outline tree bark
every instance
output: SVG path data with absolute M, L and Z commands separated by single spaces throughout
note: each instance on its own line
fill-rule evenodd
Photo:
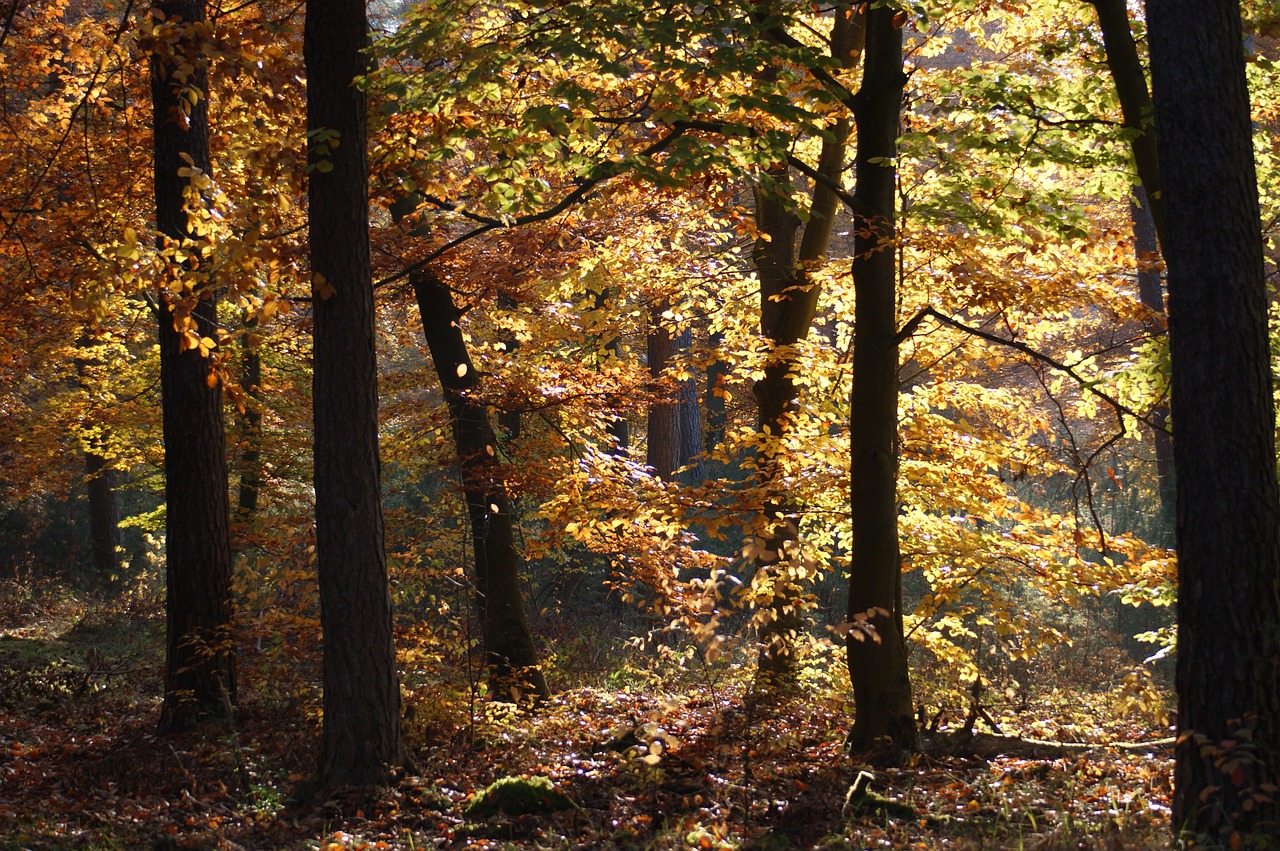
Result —
M 374 310 L 369 238 L 365 95 L 354 81 L 369 70 L 365 53 L 368 31 L 363 0 L 311 0 L 307 3 L 304 39 L 307 88 L 310 247 L 314 302 L 314 443 L 317 555 L 323 636 L 323 722 L 317 791 L 341 785 L 368 786 L 386 783 L 404 763 L 399 688 L 392 630 L 392 611 L 386 564 L 380 486 Z
M 164 701 L 159 724 L 162 733 L 186 728 L 207 715 L 222 714 L 236 698 L 236 670 L 230 632 L 232 612 L 228 498 L 221 386 L 209 360 L 189 341 L 193 338 L 217 340 L 217 293 L 212 281 L 191 283 L 189 274 L 180 295 L 163 286 L 159 298 L 159 333 L 166 490 L 166 606 L 167 646 Z M 178 243 L 191 237 L 183 194 L 190 180 L 178 172 L 190 166 L 208 174 L 207 72 L 201 37 L 188 28 L 169 52 L 155 51 L 150 61 L 154 139 L 154 182 L 157 226 L 165 242 Z M 206 20 L 203 0 L 161 0 L 152 6 L 156 17 L 185 26 Z M 198 95 L 194 105 L 185 97 L 184 87 Z M 185 78 L 178 71 L 184 64 L 193 69 Z
M 1220 848 L 1263 843 L 1280 833 L 1280 819 L 1272 784 L 1280 783 L 1280 631 L 1280 499 L 1278 495 L 1263 250 L 1239 4 L 1233 0 L 1147 0 L 1148 28 L 1168 239 L 1164 243 L 1168 276 L 1177 487 L 1178 615 L 1177 682 L 1178 707 L 1173 828 L 1185 838 Z
M 1128 132 L 1129 145 L 1139 179 L 1143 187 L 1151 218 L 1160 242 L 1164 244 L 1164 201 L 1161 192 L 1160 170 L 1152 102 L 1147 85 L 1146 76 L 1132 33 L 1126 0 L 1085 0 L 1095 6 L 1103 36 L 1107 61 L 1121 106 L 1123 126 Z
M 769 170 L 767 185 L 755 188 L 756 226 L 760 235 L 753 247 L 753 259 L 760 285 L 761 334 L 772 344 L 771 359 L 753 389 L 758 408 L 757 427 L 760 437 L 759 476 L 765 490 L 780 490 L 776 465 L 782 456 L 799 392 L 791 376 L 797 366 L 794 346 L 807 337 L 816 312 L 821 287 L 806 272 L 824 261 L 834 227 L 838 196 L 828 182 L 814 182 L 810 202 L 811 215 L 801 234 L 799 218 L 791 207 L 794 189 L 788 164 L 781 162 Z M 805 623 L 798 604 L 802 591 L 787 573 L 788 552 L 798 550 L 799 510 L 790 496 L 775 492 L 765 498 L 766 535 L 756 561 L 769 582 L 770 612 L 761 629 L 760 673 L 771 679 L 789 679 L 796 665 L 795 639 Z M 831 30 L 831 57 L 849 68 L 859 58 L 864 40 L 865 14 L 837 7 Z M 833 122 L 822 142 L 817 170 L 831 183 L 840 185 L 850 131 L 850 122 L 842 116 Z
M 902 620 L 902 590 L 898 534 L 897 451 L 898 355 L 896 301 L 896 145 L 905 77 L 902 66 L 902 30 L 894 24 L 894 9 L 879 6 L 868 13 L 865 69 L 855 111 L 858 139 L 855 198 L 860 202 L 855 224 L 855 252 L 852 269 L 855 292 L 855 333 L 850 414 L 851 489 L 851 537 L 848 615 L 850 623 L 862 620 L 875 629 L 874 640 L 859 628 L 849 632 L 847 656 L 857 715 L 848 742 L 858 751 L 886 741 L 895 749 L 913 749 L 917 740 Z
M 686 477 L 693 483 L 700 482 L 704 477 L 703 465 L 697 458 L 703 451 L 701 426 L 696 387 L 692 379 L 678 382 L 672 398 L 651 402 L 648 413 L 646 463 L 663 480 L 670 480 L 678 469 L 693 464 Z M 665 302 L 651 312 L 647 344 L 647 360 L 651 379 L 656 383 L 661 381 L 672 360 L 692 345 L 692 331 L 687 327 L 675 333 L 664 322 L 662 314 L 670 306 Z
M 454 304 L 448 287 L 429 269 L 416 270 L 411 277 L 428 345 L 449 411 L 472 534 L 477 608 L 481 623 L 490 695 L 499 701 L 518 702 L 529 695 L 542 699 L 550 695 L 527 621 L 519 582 L 522 559 L 515 540 L 513 514 L 497 452 L 498 442 L 485 404 L 476 397 L 481 378 L 470 358 L 460 326 L 461 313 Z

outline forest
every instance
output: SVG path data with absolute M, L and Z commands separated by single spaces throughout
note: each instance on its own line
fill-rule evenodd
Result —
M 1259 0 L 149 0 L 0 0 L 0 849 L 982 849 L 1276 848 L 1280 843 L 1280 520 L 1274 378 L 1280 346 L 1280 1 Z

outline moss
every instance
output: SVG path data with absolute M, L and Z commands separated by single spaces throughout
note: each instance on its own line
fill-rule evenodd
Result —
M 481 818 L 490 816 L 500 812 L 511 815 L 550 813 L 559 810 L 574 808 L 575 804 L 567 795 L 555 788 L 547 777 L 536 776 L 532 777 L 507 777 L 497 780 L 469 802 L 465 811 L 467 816 Z

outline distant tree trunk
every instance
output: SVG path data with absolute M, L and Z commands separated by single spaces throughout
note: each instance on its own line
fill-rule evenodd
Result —
M 1276 839 L 1280 821 L 1274 788 L 1280 781 L 1280 501 L 1276 478 L 1275 427 L 1267 317 L 1268 303 L 1239 3 L 1234 0 L 1147 0 L 1148 32 L 1166 217 L 1173 418 L 1176 428 L 1178 592 L 1178 743 L 1175 750 L 1174 828 L 1183 838 L 1214 847 L 1261 847 Z
M 777 464 L 781 460 L 799 394 L 790 376 L 796 367 L 795 345 L 807 337 L 816 312 L 821 287 L 806 272 L 826 259 L 840 198 L 828 183 L 841 184 L 851 125 L 844 117 L 835 120 L 822 140 L 817 170 L 829 181 L 813 183 L 809 217 L 797 246 L 800 221 L 790 204 L 794 190 L 788 164 L 780 163 L 769 170 L 766 184 L 755 191 L 757 239 L 753 248 L 753 259 L 760 285 L 761 334 L 773 345 L 772 359 L 753 388 L 758 407 L 757 424 L 761 439 L 760 477 L 763 485 L 776 491 L 768 499 L 764 512 L 769 529 L 756 561 L 771 583 L 770 617 L 761 630 L 760 673 L 774 679 L 791 677 L 796 664 L 795 639 L 805 623 L 798 605 L 803 590 L 787 576 L 788 552 L 797 549 L 800 513 L 791 495 L 779 493 Z M 830 39 L 832 59 L 846 67 L 852 67 L 863 50 L 865 13 L 834 16 Z
M 461 316 L 446 285 L 430 269 L 415 270 L 411 278 L 431 355 L 450 413 L 462 483 L 472 531 L 477 608 L 482 627 L 490 696 L 500 700 L 519 703 L 524 696 L 547 698 L 550 694 L 526 619 L 519 581 L 522 558 L 515 542 L 513 514 L 497 452 L 498 444 L 485 402 L 476 398 L 481 379 L 469 356 L 459 322 Z
M 304 53 L 307 77 L 310 248 L 314 299 L 314 443 L 317 555 L 323 636 L 323 722 L 317 790 L 343 785 L 370 786 L 387 782 L 404 763 L 399 688 L 392 630 L 392 611 L 386 564 L 380 487 L 374 311 L 370 257 L 366 137 L 366 99 L 354 79 L 368 72 L 365 0 L 309 0 L 306 7 Z
M 118 490 L 118 473 L 102 453 L 107 443 L 107 435 L 99 433 L 92 436 L 84 453 L 86 486 L 89 506 L 91 551 L 95 573 L 102 578 L 113 576 L 120 566 L 120 548 L 122 541 L 120 529 L 120 510 Z M 83 383 L 84 375 L 90 364 L 90 356 L 83 354 L 76 359 L 76 366 Z M 82 352 L 92 344 L 92 338 L 86 333 L 79 342 Z
M 222 713 L 236 698 L 236 667 L 230 632 L 232 612 L 227 473 L 221 387 L 208 359 L 190 341 L 217 338 L 216 288 L 207 280 L 179 296 L 162 286 L 159 298 L 159 330 L 163 430 L 165 449 L 167 636 L 165 691 L 159 726 L 165 732 L 186 728 L 204 716 Z M 190 237 L 183 194 L 190 181 L 178 172 L 190 165 L 208 174 L 207 73 L 201 37 L 188 29 L 167 53 L 162 47 L 150 57 L 154 142 L 154 180 L 157 228 L 167 241 L 178 242 Z M 203 0 L 161 0 L 152 5 L 156 19 L 188 25 L 206 20 Z M 177 69 L 185 65 L 193 69 L 184 79 L 176 77 Z M 194 104 L 187 99 L 184 85 L 199 96 Z
M 107 459 L 92 449 L 85 453 L 86 475 L 90 514 L 91 545 L 95 571 L 104 578 L 115 574 L 120 565 L 120 549 L 122 542 L 120 527 L 120 507 L 117 486 L 118 475 Z
M 686 476 L 693 482 L 700 482 L 704 474 L 701 461 L 694 461 L 702 452 L 702 432 L 696 386 L 691 379 L 678 382 L 673 398 L 654 402 L 649 406 L 646 463 L 665 481 L 671 479 L 677 470 L 686 465 L 695 464 Z M 692 331 L 687 327 L 675 333 L 665 324 L 662 314 L 669 306 L 665 302 L 652 312 L 647 340 L 648 365 L 651 379 L 661 381 L 672 360 L 692 346 Z
M 1162 284 L 1158 264 L 1160 255 L 1157 233 L 1146 192 L 1140 184 L 1132 188 L 1131 209 L 1138 266 L 1139 301 L 1157 318 L 1152 324 L 1154 333 L 1162 332 L 1165 309 Z M 1153 429 L 1153 446 L 1156 463 L 1162 528 L 1173 528 L 1176 498 L 1172 437 L 1166 428 L 1169 420 L 1168 405 L 1160 405 L 1150 412 L 1151 417 L 1158 427 Z
M 245 409 L 240 418 L 240 442 L 242 447 L 239 462 L 238 518 L 242 523 L 251 520 L 258 510 L 260 494 L 263 486 L 263 474 L 261 444 L 261 356 L 250 335 L 244 336 L 241 385 L 245 398 Z M 247 328 L 252 329 L 257 323 L 250 321 Z
M 705 443 L 708 448 L 713 449 L 725 440 L 727 424 L 727 408 L 724 396 L 724 384 L 728 375 L 728 369 L 725 361 L 717 357 L 708 366 L 706 372 L 706 391 L 704 395 L 707 425 Z M 710 335 L 709 344 L 713 350 L 718 350 L 723 343 L 723 335 L 717 333 Z
M 902 68 L 902 30 L 894 24 L 894 9 L 876 6 L 869 12 L 864 73 L 856 117 L 858 139 L 855 198 L 860 202 L 855 224 L 855 253 L 852 270 L 855 293 L 855 334 L 850 415 L 851 471 L 851 536 L 848 614 L 851 623 L 862 618 L 875 629 L 875 641 L 856 629 L 847 640 L 848 663 L 855 701 L 855 723 L 848 740 L 857 751 L 887 740 L 895 749 L 914 748 L 917 739 L 903 628 L 901 569 L 898 534 L 897 449 L 898 360 L 896 297 L 895 167 L 902 94 L 906 78 Z

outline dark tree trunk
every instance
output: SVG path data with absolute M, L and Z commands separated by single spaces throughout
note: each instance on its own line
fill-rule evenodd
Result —
M 482 628 L 491 697 L 514 703 L 529 695 L 544 699 L 550 695 L 526 618 L 519 581 L 522 558 L 515 542 L 513 515 L 497 451 L 498 445 L 486 404 L 476 397 L 481 379 L 470 358 L 460 326 L 461 316 L 446 285 L 430 270 L 416 270 L 411 277 L 430 353 L 449 409 L 463 487 L 473 538 L 477 608 Z
M 860 202 L 855 224 L 855 253 L 852 270 L 855 292 L 855 334 L 850 412 L 851 472 L 851 536 L 848 614 L 851 623 L 862 619 L 875 629 L 875 640 L 855 628 L 847 642 L 848 663 L 855 701 L 855 722 L 848 741 L 858 751 L 886 741 L 895 749 L 914 748 L 916 740 L 912 696 L 904 641 L 896 484 L 897 446 L 898 357 L 896 299 L 895 160 L 902 94 L 905 81 L 902 65 L 902 31 L 894 24 L 894 9 L 880 6 L 869 11 L 864 75 L 856 112 L 858 142 L 855 198 Z
M 120 547 L 122 542 L 120 528 L 120 508 L 118 490 L 118 473 L 103 454 L 108 441 L 108 435 L 100 432 L 91 437 L 84 453 L 86 486 L 89 508 L 91 550 L 94 570 L 99 577 L 106 578 L 115 575 L 120 565 Z M 83 382 L 92 357 L 86 353 L 76 358 L 76 366 Z M 92 343 L 92 338 L 86 333 L 78 343 L 83 353 Z
M 706 415 L 706 432 L 705 445 L 713 450 L 725 439 L 728 419 L 723 387 L 728 375 L 728 369 L 725 361 L 717 357 L 708 366 L 706 372 L 706 391 L 704 395 Z M 723 336 L 719 333 L 711 335 L 709 342 L 712 350 L 719 350 L 723 342 Z
M 387 782 L 404 762 L 399 689 L 392 630 L 392 611 L 386 564 L 380 487 L 374 311 L 369 238 L 365 95 L 353 80 L 369 71 L 364 51 L 369 39 L 364 0 L 308 0 L 303 47 L 307 76 L 310 247 L 314 298 L 314 445 L 317 551 L 323 637 L 323 725 L 317 789 L 344 785 L 369 786 Z
M 1121 106 L 1123 124 L 1128 132 L 1129 145 L 1139 179 L 1143 185 L 1152 223 L 1160 237 L 1160 242 L 1164 242 L 1164 201 L 1160 192 L 1161 182 L 1152 104 L 1145 73 L 1132 33 L 1126 0 L 1086 0 L 1095 6 L 1103 36 L 1107 61 Z
M 1235 0 L 1147 0 L 1148 27 L 1166 218 L 1173 418 L 1176 427 L 1178 594 L 1177 690 L 1179 697 L 1173 817 L 1175 829 L 1216 848 L 1265 844 L 1280 834 L 1280 819 L 1273 784 L 1280 783 L 1280 525 L 1263 251 L 1239 5 Z
M 260 496 L 263 485 L 263 467 L 261 447 L 261 356 L 250 335 L 246 334 L 244 338 L 241 386 L 244 396 L 244 412 L 240 418 L 240 435 L 241 451 L 239 461 L 239 487 L 237 509 L 237 516 L 242 523 L 250 521 L 258 509 Z M 251 330 L 257 324 L 251 321 L 248 326 Z
M 753 390 L 758 404 L 758 428 L 761 438 L 760 477 L 765 488 L 774 491 L 765 504 L 767 533 L 756 561 L 771 581 L 770 617 L 761 630 L 760 672 L 768 678 L 790 678 L 796 665 L 795 638 L 805 623 L 798 604 L 802 591 L 785 569 L 789 551 L 798 549 L 799 509 L 790 496 L 779 492 L 777 468 L 796 407 L 799 391 L 790 376 L 798 366 L 793 347 L 808 336 L 816 311 L 821 288 L 805 272 L 826 259 L 840 198 L 827 181 L 813 183 L 809 218 L 796 246 L 800 220 L 788 204 L 794 190 L 788 165 L 780 163 L 768 171 L 771 187 L 757 188 L 755 195 L 757 229 L 762 235 L 753 246 L 753 259 L 760 285 L 761 334 L 774 346 L 771 359 Z M 830 41 L 832 58 L 850 68 L 861 54 L 865 33 L 865 14 L 835 14 Z M 838 118 L 822 141 L 817 170 L 831 183 L 840 185 L 850 131 L 848 119 Z
M 651 403 L 648 413 L 647 448 L 646 462 L 659 477 L 669 481 L 682 466 L 694 464 L 685 476 L 693 483 L 700 482 L 704 477 L 702 462 L 696 459 L 702 452 L 702 433 L 696 386 L 691 378 L 680 382 L 668 398 Z M 656 383 L 661 381 L 672 360 L 692 346 L 692 331 L 687 327 L 675 333 L 665 325 L 662 315 L 669 305 L 664 304 L 652 311 L 647 339 L 647 355 L 650 377 Z
M 122 543 L 120 528 L 120 507 L 117 486 L 117 474 L 109 461 L 96 451 L 90 450 L 85 453 L 86 476 L 90 515 L 91 545 L 95 570 L 99 576 L 106 578 L 116 573 L 120 565 L 119 551 Z
M 165 694 L 159 729 L 167 732 L 187 727 L 206 715 L 222 714 L 236 699 L 236 672 L 230 632 L 232 611 L 228 497 L 221 387 L 209 361 L 192 341 L 217 338 L 216 291 L 212 281 L 201 281 L 178 296 L 164 286 L 159 297 L 159 333 L 165 454 L 167 631 Z M 154 175 L 157 228 L 166 240 L 177 243 L 190 236 L 182 195 L 190 180 L 178 172 L 190 165 L 208 174 L 207 75 L 200 37 L 187 30 L 168 55 L 158 51 L 151 56 L 154 144 Z M 153 5 L 155 17 L 187 25 L 206 20 L 203 0 L 164 0 Z M 185 64 L 195 69 L 183 80 L 175 79 L 175 70 Z M 187 100 L 182 86 L 188 86 L 200 96 L 194 105 Z

